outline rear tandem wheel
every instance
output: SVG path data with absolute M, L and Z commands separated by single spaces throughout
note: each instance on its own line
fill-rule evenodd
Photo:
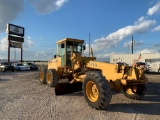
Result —
M 45 84 L 46 82 L 46 69 L 42 68 L 40 68 L 39 71 L 39 79 L 40 83 Z

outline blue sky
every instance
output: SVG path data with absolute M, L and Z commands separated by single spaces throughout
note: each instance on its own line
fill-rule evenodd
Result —
M 25 41 L 23 44 L 24 51 L 23 58 L 25 60 L 46 60 L 51 59 L 56 52 L 56 41 L 68 37 L 73 38 L 82 39 L 86 40 L 87 49 L 84 54 L 88 54 L 88 46 L 89 32 L 91 37 L 91 45 L 93 49 L 94 54 L 98 60 L 108 60 L 110 54 L 116 54 L 131 53 L 131 40 L 133 35 L 135 43 L 134 44 L 134 53 L 160 53 L 160 0 L 104 0 L 48 0 L 0 0 L 0 59 L 7 59 L 7 49 L 6 30 L 6 24 L 8 23 L 15 24 L 20 26 L 25 27 Z M 17 48 L 11 48 L 11 59 L 20 59 L 20 50 Z

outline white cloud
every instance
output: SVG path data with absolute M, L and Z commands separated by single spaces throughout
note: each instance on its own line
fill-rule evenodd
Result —
M 24 39 L 23 48 L 26 49 L 31 47 L 35 44 L 34 43 L 31 39 L 31 37 L 27 37 L 25 41 Z
M 132 45 L 132 41 L 129 41 L 124 43 L 124 47 L 131 47 Z
M 110 48 L 114 46 L 118 46 L 116 45 L 125 38 L 132 35 L 136 33 L 143 33 L 148 31 L 148 29 L 151 29 L 149 28 L 156 24 L 156 21 L 154 20 L 146 20 L 144 21 L 140 18 L 137 23 L 136 21 L 135 24 L 131 26 L 132 25 L 128 26 L 127 26 L 123 28 L 121 28 L 115 32 L 111 33 L 106 37 L 103 37 L 99 39 L 96 39 L 94 42 L 93 49 L 97 51 L 97 52 L 104 51 L 105 51 Z
M 54 54 L 56 54 L 55 51 L 56 53 L 55 49 L 51 49 L 44 51 L 37 51 L 39 52 L 26 51 L 25 49 L 24 54 L 24 59 L 27 60 L 51 60 L 49 59 L 53 58 Z
M 56 52 L 55 48 L 50 49 L 45 51 L 35 51 L 37 52 L 32 51 L 28 51 L 28 48 L 30 48 L 34 46 L 35 44 L 31 39 L 31 37 L 26 37 L 26 38 L 23 44 L 23 60 L 48 60 L 52 58 L 53 58 L 54 54 L 57 54 L 54 52 Z M 7 54 L 8 50 L 8 41 L 5 37 L 1 39 L 0 42 L 0 59 L 7 59 L 8 53 Z M 11 49 L 10 51 L 11 59 L 10 57 L 11 61 L 13 59 L 15 59 L 15 49 L 13 48 L 9 48 Z M 16 59 L 19 60 L 20 60 L 20 51 L 21 53 L 20 49 L 16 49 Z
M 134 23 L 135 25 L 138 24 L 142 23 L 143 21 L 147 19 L 148 18 L 146 18 L 143 16 L 139 18 L 137 22 L 136 20 Z
M 156 5 L 148 9 L 147 15 L 148 14 L 150 16 L 158 12 L 159 10 L 160 12 L 160 3 L 159 1 Z
M 152 32 L 158 32 L 159 31 L 160 33 L 160 25 L 158 26 L 153 29 L 152 28 Z
M 143 44 L 143 40 L 139 41 L 134 41 L 133 45 L 136 46 L 138 46 Z M 124 43 L 124 47 L 131 47 L 132 45 L 132 41 L 129 41 Z
M 154 49 L 159 49 L 160 51 L 160 44 L 156 44 L 154 45 L 153 46 Z
M 0 39 L 0 51 L 7 51 L 8 47 L 8 41 L 5 36 L 4 39 L 3 37 L 1 41 Z
M 9 23 L 12 22 L 23 9 L 24 1 L 25 0 L 0 0 L 0 33 L 5 31 L 6 30 L 6 26 L 8 22 Z
M 30 35 L 29 37 L 28 35 L 27 39 L 31 39 Z
M 8 39 L 7 41 L 6 37 L 5 37 L 1 39 L 0 42 L 0 51 L 7 51 L 8 49 Z M 27 49 L 28 48 L 32 47 L 34 44 L 34 43 L 29 36 L 28 38 L 27 36 L 27 39 L 23 41 L 25 42 L 21 44 L 23 44 L 23 48 Z M 29 38 L 30 38 L 30 39 L 29 40 Z
M 109 61 L 110 55 L 111 54 L 98 54 L 100 55 L 96 55 L 96 59 L 99 61 Z
M 10 23 L 14 21 L 19 14 L 20 13 L 23 11 L 24 7 L 24 2 L 27 2 L 24 0 L 0 0 L 0 33 L 3 32 L 5 32 L 7 24 L 8 23 Z M 31 3 L 39 13 L 43 14 L 50 13 L 61 8 L 68 0 L 29 0 Z
M 156 21 L 154 20 L 148 20 L 148 16 L 145 17 L 143 16 L 138 19 L 138 20 L 134 22 L 134 25 L 129 25 L 116 31 L 112 33 L 111 33 L 105 37 L 103 37 L 99 39 L 94 40 L 94 44 L 91 45 L 94 51 L 98 58 L 102 59 L 107 58 L 109 57 L 105 55 L 110 55 L 108 54 L 103 54 L 105 53 L 112 47 L 117 46 L 117 44 L 125 38 L 134 34 L 138 34 L 147 32 L 150 28 L 156 24 Z M 156 5 L 151 8 L 148 9 L 148 13 L 147 14 L 151 16 L 152 15 L 159 12 L 160 8 L 160 3 L 159 1 Z M 137 52 L 142 53 L 153 53 L 158 52 L 158 49 L 152 48 L 154 49 L 145 49 Z M 138 46 L 143 44 L 143 40 L 139 41 L 135 41 L 134 46 Z M 131 41 L 124 43 L 124 47 L 130 47 L 132 43 L 132 41 Z M 160 30 L 160 26 L 158 26 L 151 31 L 158 31 Z M 88 50 L 87 48 L 87 52 L 88 54 Z
M 146 48 L 142 50 L 137 51 L 137 53 L 160 53 L 160 44 L 155 44 L 149 48 Z
M 104 54 L 98 54 L 94 56 L 96 57 L 98 61 L 110 61 L 110 56 L 111 54 L 115 54 L 115 52 L 110 52 L 112 53 Z
M 155 49 L 146 49 L 138 51 L 135 53 L 155 53 L 159 52 Z
M 34 6 L 38 13 L 43 14 L 47 14 L 52 12 L 56 10 L 58 10 L 69 0 L 30 0 L 31 4 Z

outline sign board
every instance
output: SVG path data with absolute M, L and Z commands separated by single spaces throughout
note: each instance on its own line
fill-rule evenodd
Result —
M 11 24 L 7 24 L 7 30 L 6 30 L 8 34 L 11 34 L 23 37 L 24 35 L 24 27 L 19 26 Z
M 10 40 L 20 42 L 24 42 L 24 38 L 15 36 L 8 35 L 8 40 Z
M 8 42 L 8 63 L 10 63 L 10 47 L 19 48 L 21 48 L 21 64 L 22 62 L 23 50 L 22 49 L 23 45 L 22 47 L 22 42 L 24 42 L 24 37 L 23 39 L 24 35 L 24 29 L 25 31 L 24 27 L 19 26 L 12 24 L 7 24 L 7 27 L 6 32 L 8 33 L 8 37 L 7 35 L 9 41 Z
M 22 48 L 22 42 L 18 42 L 10 41 L 10 47 L 18 48 Z

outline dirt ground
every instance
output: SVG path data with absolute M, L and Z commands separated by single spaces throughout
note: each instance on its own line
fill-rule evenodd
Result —
M 114 92 L 112 94 L 112 98 L 111 102 L 109 106 L 106 110 L 96 110 L 90 107 L 86 102 L 83 96 L 82 92 L 80 92 L 59 96 L 55 96 L 54 89 L 49 87 L 45 85 L 40 84 L 38 80 L 38 71 L 21 71 L 17 72 L 6 72 L 4 73 L 0 72 L 0 120 L 160 120 L 160 75 L 147 74 L 149 81 L 146 86 L 147 86 L 147 90 L 146 95 L 142 100 L 131 100 L 125 97 L 122 92 L 118 93 Z

